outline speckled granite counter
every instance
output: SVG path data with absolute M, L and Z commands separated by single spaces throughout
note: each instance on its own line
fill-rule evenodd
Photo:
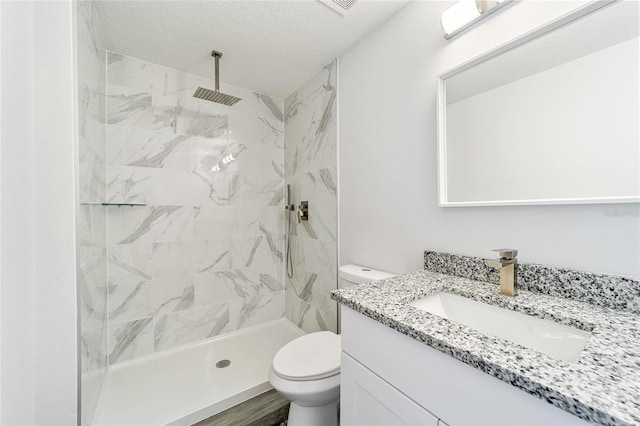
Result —
M 420 271 L 384 280 L 334 291 L 331 298 L 350 308 L 476 368 L 481 370 L 592 423 L 611 425 L 640 424 L 640 314 L 522 290 L 515 298 L 498 294 L 497 285 L 430 271 Z M 430 314 L 408 305 L 412 301 L 439 292 L 447 292 L 582 329 L 593 333 L 588 343 L 576 362 L 571 364 Z

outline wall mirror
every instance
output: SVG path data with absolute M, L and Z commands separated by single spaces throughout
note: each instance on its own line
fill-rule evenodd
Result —
M 639 23 L 638 1 L 608 1 L 591 3 L 517 39 L 452 69 L 438 77 L 438 145 L 439 206 L 455 206 L 615 203 L 640 201 Z

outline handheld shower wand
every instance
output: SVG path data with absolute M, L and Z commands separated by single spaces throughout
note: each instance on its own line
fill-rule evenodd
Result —
M 292 214 L 295 209 L 294 205 L 291 201 L 291 185 L 287 183 L 287 204 L 284 206 L 287 211 L 287 235 L 286 258 L 286 264 L 287 276 L 291 279 L 293 276 L 293 264 L 291 255 L 290 251 L 291 243 L 291 228 Z

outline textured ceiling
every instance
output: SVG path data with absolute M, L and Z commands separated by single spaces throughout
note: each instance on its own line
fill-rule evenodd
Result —
M 112 1 L 96 1 L 99 18 L 109 50 L 208 78 L 213 78 L 213 60 L 210 55 L 212 49 L 223 52 L 221 63 L 221 82 L 281 97 L 289 95 L 302 85 L 325 65 L 383 22 L 408 1 L 359 0 L 344 17 L 316 0 L 295 0 L 283 1 L 261 0 L 248 1 L 234 0 L 184 1 Z

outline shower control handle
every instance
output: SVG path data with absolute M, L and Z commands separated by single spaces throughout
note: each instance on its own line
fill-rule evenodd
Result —
M 298 215 L 298 223 L 301 223 L 301 221 L 308 221 L 309 219 L 309 212 L 308 201 L 301 201 L 299 206 Z

